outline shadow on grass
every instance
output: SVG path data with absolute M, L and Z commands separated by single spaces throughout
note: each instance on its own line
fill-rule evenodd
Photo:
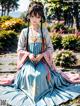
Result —
M 8 51 L 0 51 L 0 55 L 2 55 L 10 53 L 16 53 L 17 51 L 15 48 L 14 50 Z
M 78 65 L 76 66 L 66 67 L 62 67 L 62 71 L 69 71 L 76 70 L 76 71 L 80 70 L 80 65 Z
M 79 96 L 73 100 L 70 100 L 65 103 L 63 103 L 59 106 L 69 106 L 74 105 L 75 106 L 80 106 L 80 96 Z M 77 105 L 77 104 L 78 104 L 79 105 Z

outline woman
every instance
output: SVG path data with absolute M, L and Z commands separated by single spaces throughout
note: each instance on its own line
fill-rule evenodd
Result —
M 31 2 L 30 6 L 29 4 L 28 17 L 28 28 L 26 28 L 22 30 L 19 38 L 17 51 L 18 57 L 17 66 L 18 72 L 13 82 L 10 84 L 6 86 L 0 86 L 1 91 L 0 92 L 0 99 L 3 98 L 4 100 L 8 100 L 6 101 L 13 106 L 55 106 L 65 102 L 71 99 L 73 99 L 80 95 L 80 84 L 73 84 L 76 83 L 80 83 L 79 75 L 77 74 L 76 73 L 74 78 L 74 74 L 68 73 L 63 73 L 62 70 L 59 74 L 58 72 L 56 69 L 56 68 L 52 62 L 51 56 L 53 52 L 53 47 L 49 36 L 46 28 L 43 28 L 42 23 L 43 23 L 45 19 L 44 14 L 44 8 L 41 2 Z M 71 79 L 72 78 L 74 79 Z

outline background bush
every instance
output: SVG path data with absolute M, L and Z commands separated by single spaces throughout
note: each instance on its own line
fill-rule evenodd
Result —
M 63 23 L 58 23 L 54 25 L 54 30 L 55 28 L 57 33 L 58 31 L 62 33 L 64 33 L 62 32 L 66 33 L 66 28 Z
M 27 22 L 26 24 L 22 19 L 17 18 L 13 18 L 9 20 L 8 20 L 3 23 L 2 22 L 1 28 L 5 30 L 13 30 L 17 32 L 20 32 L 22 28 L 26 27 L 27 26 Z
M 12 17 L 10 16 L 0 16 L 0 23 L 2 23 L 8 20 L 12 19 Z
M 4 31 L 0 31 L 0 52 L 5 51 L 15 51 L 15 50 L 17 46 L 17 40 L 18 42 L 17 33 L 16 32 L 9 30 L 11 31 L 7 31 L 3 30 Z
M 49 32 L 57 32 L 62 34 L 62 33 L 66 34 L 70 34 L 74 33 L 75 35 L 75 29 L 72 27 L 65 26 L 63 21 L 54 21 L 53 23 L 49 24 L 47 24 L 47 28 Z
M 64 67 L 71 66 L 75 64 L 76 64 L 77 60 L 76 56 L 72 54 L 74 53 L 72 51 L 64 50 L 62 51 L 61 51 L 56 55 L 55 62 L 56 65 Z
M 72 34 L 70 33 L 75 33 L 75 29 L 72 27 L 66 27 L 66 32 Z
M 62 39 L 62 35 L 61 37 L 58 33 L 54 33 L 52 37 L 51 35 L 51 39 L 54 49 L 58 49 L 62 48 L 62 44 L 61 43 Z
M 62 38 L 62 44 L 64 49 L 68 49 L 78 51 L 80 51 L 80 36 L 72 35 L 68 35 L 63 37 Z
M 70 34 L 61 36 L 59 33 L 53 33 L 53 35 L 51 35 L 51 39 L 54 49 L 63 49 L 61 48 L 66 49 L 67 49 L 75 51 L 78 51 L 79 53 L 80 49 L 80 36 L 78 35 Z

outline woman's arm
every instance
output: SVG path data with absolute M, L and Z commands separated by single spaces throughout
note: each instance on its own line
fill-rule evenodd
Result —
M 18 42 L 17 53 L 18 56 L 17 61 L 17 69 L 20 69 L 24 63 L 27 58 L 29 54 L 29 53 L 26 49 L 27 45 L 26 41 L 27 29 L 23 29 L 20 34 Z M 25 34 L 26 34 L 26 35 L 25 36 Z
M 17 69 L 19 70 L 25 62 L 26 61 L 28 56 L 29 56 L 29 53 L 26 51 L 22 51 L 24 50 L 20 51 L 22 50 L 18 51 L 17 55 L 19 55 L 17 56 L 21 58 L 19 59 L 17 59 Z
M 46 50 L 43 54 L 44 58 L 48 64 L 52 69 L 56 71 L 56 67 L 54 63 L 53 62 L 52 58 L 53 52 L 54 51 L 52 43 L 50 37 L 48 33 L 48 30 L 46 29 L 42 32 L 44 32 L 44 36 L 46 39 L 46 45 L 47 49 Z

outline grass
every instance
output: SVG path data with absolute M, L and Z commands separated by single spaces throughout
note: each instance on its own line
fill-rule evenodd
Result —
M 0 63 L 0 65 L 3 65 L 3 63 Z
M 68 102 L 61 104 L 61 106 L 71 106 L 73 104 L 79 104 L 77 105 L 80 106 L 80 96 L 78 97 L 73 100 L 69 100 Z M 76 105 L 74 105 L 76 106 L 78 106 Z
M 9 65 L 16 65 L 16 63 L 12 63 L 14 62 L 7 64 Z

